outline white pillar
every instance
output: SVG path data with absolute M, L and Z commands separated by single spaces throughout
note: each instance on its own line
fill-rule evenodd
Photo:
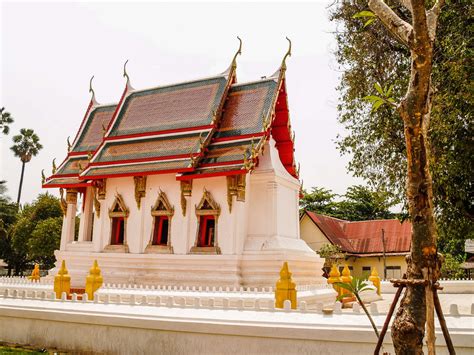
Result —
M 92 187 L 87 187 L 86 192 L 83 199 L 83 209 L 80 215 L 80 220 L 78 241 L 81 242 L 86 241 L 90 241 L 92 226 L 93 201 L 93 194 Z
M 73 189 L 67 189 L 66 196 L 67 209 L 63 221 L 60 250 L 65 250 L 67 244 L 72 242 L 74 240 L 75 224 L 76 209 L 77 199 L 77 191 Z

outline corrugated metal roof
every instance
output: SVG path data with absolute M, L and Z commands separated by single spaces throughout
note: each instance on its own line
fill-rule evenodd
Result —
M 382 230 L 384 231 L 385 249 L 385 253 L 401 253 L 410 251 L 412 228 L 411 223 L 407 221 L 403 223 L 396 219 L 386 220 L 380 220 L 358 221 L 352 222 L 339 219 L 306 211 L 306 213 L 325 235 L 331 243 L 339 245 L 343 251 L 353 254 L 383 253 L 382 236 Z

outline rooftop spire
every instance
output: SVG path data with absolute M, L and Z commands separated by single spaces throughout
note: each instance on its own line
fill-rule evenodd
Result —
M 288 56 L 291 56 L 291 51 L 292 45 L 291 41 L 287 36 L 286 38 L 289 43 L 289 47 L 287 52 L 284 57 L 282 61 L 281 67 L 282 69 L 286 69 L 286 60 Z
M 123 77 L 125 77 L 127 81 L 126 84 L 128 89 L 133 89 L 131 85 L 129 76 L 126 70 L 126 66 L 129 60 L 127 59 L 124 64 L 123 69 Z
M 235 68 L 237 67 L 236 59 L 238 55 L 241 55 L 242 45 L 242 41 L 240 37 L 238 35 L 237 38 L 239 41 L 239 47 L 233 58 L 232 63 L 232 67 Z
M 221 74 L 230 74 L 232 70 L 235 70 L 237 66 L 237 64 L 236 59 L 238 55 L 241 55 L 242 47 L 242 41 L 240 37 L 238 35 L 237 38 L 239 41 L 239 45 L 238 49 L 235 54 L 231 63 L 231 64 L 226 71 L 225 71 Z
M 90 93 L 92 93 L 91 100 L 93 103 L 93 105 L 97 105 L 99 103 L 96 100 L 95 96 L 95 92 L 92 86 L 92 82 L 94 78 L 94 75 L 93 75 L 90 80 L 89 94 Z
M 287 51 L 284 56 L 281 63 L 280 68 L 270 77 L 278 77 L 283 74 L 284 71 L 286 71 L 286 61 L 287 57 L 291 56 L 292 43 L 290 39 L 287 36 L 286 38 L 289 43 L 289 46 Z

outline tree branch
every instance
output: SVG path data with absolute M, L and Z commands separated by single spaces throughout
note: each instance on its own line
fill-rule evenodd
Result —
M 439 15 L 441 11 L 441 8 L 444 6 L 445 0 L 437 0 L 433 7 L 428 11 L 427 16 L 428 31 L 431 40 L 434 41 L 438 22 Z
M 399 40 L 408 47 L 410 48 L 411 36 L 412 36 L 413 28 L 410 24 L 404 21 L 382 0 L 369 0 L 368 4 L 370 9 L 374 12 L 383 23 L 388 30 L 393 34 L 393 36 Z
M 412 8 L 410 0 L 398 0 L 398 1 L 400 4 L 401 5 L 407 9 L 411 12 L 412 12 Z

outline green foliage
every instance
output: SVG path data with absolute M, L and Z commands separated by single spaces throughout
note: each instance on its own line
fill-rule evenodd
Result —
M 342 219 L 354 221 L 377 219 L 389 219 L 396 216 L 388 210 L 398 202 L 391 193 L 384 191 L 373 191 L 366 187 L 358 185 L 348 188 L 345 194 L 341 196 L 342 200 L 336 202 L 337 195 L 330 190 L 323 188 L 313 187 L 311 193 L 303 192 L 303 197 L 300 203 L 302 209 Z
M 28 242 L 28 251 L 30 260 L 36 263 L 40 263 L 45 269 L 49 269 L 54 266 L 55 259 L 54 254 L 55 250 L 59 249 L 62 225 L 62 217 L 52 217 L 38 222 Z
M 0 130 L 3 134 L 7 135 L 9 132 L 10 127 L 8 126 L 14 122 L 14 120 L 10 113 L 6 111 L 4 107 L 3 106 L 0 110 Z
M 369 283 L 366 278 L 361 278 L 353 277 L 350 283 L 342 282 L 337 282 L 333 284 L 342 289 L 349 291 L 356 297 L 357 301 L 360 305 L 366 314 L 374 330 L 375 334 L 379 337 L 379 333 L 377 328 L 372 318 L 365 305 L 361 298 L 361 293 L 369 290 L 373 290 L 374 286 Z M 346 296 L 343 294 L 339 296 L 338 295 L 337 300 L 340 301 Z
M 465 271 L 460 266 L 463 260 L 462 256 L 454 256 L 450 254 L 444 254 L 445 259 L 441 269 L 441 277 L 444 278 L 450 279 L 463 278 L 465 275 Z
M 343 255 L 341 249 L 338 245 L 330 244 L 326 243 L 328 244 L 323 244 L 323 245 L 317 252 L 321 258 L 330 259 L 337 259 L 343 257 Z
M 332 9 L 331 18 L 337 25 L 336 38 L 338 45 L 335 55 L 343 73 L 338 88 L 340 94 L 339 119 L 349 134 L 337 138 L 338 148 L 342 154 L 352 155 L 348 168 L 355 176 L 364 178 L 373 188 L 393 192 L 406 207 L 405 197 L 406 155 L 403 123 L 398 113 L 392 106 L 380 103 L 382 99 L 398 102 L 405 94 L 410 72 L 409 51 L 390 36 L 379 20 L 368 26 L 364 25 L 367 0 L 340 1 Z M 472 61 L 474 33 L 474 24 L 472 20 L 472 2 L 467 0 L 448 1 L 440 15 L 434 57 L 432 80 L 436 90 L 433 101 L 430 126 L 430 167 L 433 179 L 433 194 L 439 234 L 439 247 L 441 251 L 458 255 L 462 254 L 464 239 L 474 238 L 474 168 L 473 118 L 473 68 Z M 410 12 L 401 6 L 397 0 L 387 0 L 388 5 L 403 19 L 410 22 Z M 387 87 L 382 87 L 379 83 L 384 83 Z
M 365 291 L 373 290 L 375 288 L 366 279 L 355 277 L 353 277 L 350 283 L 348 282 L 338 282 L 334 283 L 334 285 L 341 288 L 351 292 L 358 299 L 360 299 L 360 294 Z M 342 296 L 338 296 L 337 300 L 340 301 L 344 298 L 344 295 L 340 295 Z
M 11 234 L 10 232 L 18 217 L 18 208 L 17 204 L 13 203 L 8 196 L 5 195 L 6 192 L 5 181 L 0 181 L 0 259 L 7 260 L 9 255 L 12 253 L 11 246 Z
M 30 161 L 32 157 L 37 155 L 42 146 L 39 142 L 39 138 L 32 129 L 24 129 L 24 128 L 20 130 L 20 134 L 14 136 L 13 141 L 14 145 L 10 148 L 14 153 L 15 156 L 20 158 L 22 162 L 26 163 Z
M 16 274 L 22 273 L 28 266 L 33 261 L 41 263 L 43 267 L 50 267 L 54 256 L 53 254 L 54 250 L 53 245 L 57 249 L 58 242 L 61 232 L 61 226 L 62 214 L 59 200 L 53 196 L 46 193 L 47 194 L 40 194 L 36 200 L 31 204 L 25 204 L 22 209 L 15 216 L 15 220 L 10 226 L 4 238 L 0 238 L 3 248 L 2 257 L 9 267 L 14 269 Z
M 313 187 L 309 194 L 305 189 L 303 192 L 303 197 L 300 201 L 300 208 L 303 210 L 307 210 L 323 214 L 332 216 L 336 214 L 336 210 L 337 204 L 335 201 L 336 194 L 332 193 L 332 191 L 324 188 Z

